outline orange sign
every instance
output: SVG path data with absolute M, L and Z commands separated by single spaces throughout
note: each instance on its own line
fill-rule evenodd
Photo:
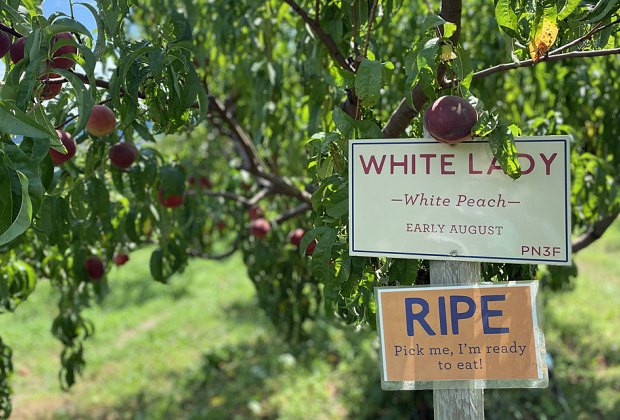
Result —
M 374 289 L 378 306 L 378 323 L 380 331 L 382 362 L 382 383 L 384 389 L 458 388 L 454 381 L 478 381 L 469 387 L 482 388 L 505 387 L 546 387 L 548 382 L 545 358 L 544 339 L 537 325 L 535 301 L 538 282 L 511 282 L 502 284 L 435 287 L 386 287 Z M 450 381 L 442 386 L 436 381 Z

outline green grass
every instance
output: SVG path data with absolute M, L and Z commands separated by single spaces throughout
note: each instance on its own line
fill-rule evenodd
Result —
M 14 350 L 14 418 L 90 419 L 95 418 L 194 418 L 198 419 L 245 418 L 321 419 L 360 418 L 409 418 L 415 405 L 419 418 L 432 414 L 432 395 L 427 392 L 381 392 L 374 332 L 335 327 L 321 322 L 307 326 L 312 340 L 302 353 L 279 340 L 276 329 L 258 308 L 253 287 L 238 256 L 222 263 L 195 261 L 166 287 L 151 280 L 148 271 L 148 249 L 132 254 L 130 263 L 109 273 L 111 293 L 100 307 L 89 309 L 86 315 L 95 322 L 96 333 L 86 344 L 87 367 L 69 394 L 59 389 L 57 376 L 61 346 L 49 332 L 57 297 L 46 281 L 40 281 L 36 293 L 14 314 L 0 316 L 0 334 Z M 620 418 L 620 297 L 620 227 L 618 223 L 599 241 L 575 257 L 581 272 L 571 291 L 545 295 L 544 325 L 548 350 L 553 360 L 551 387 L 544 390 L 490 390 L 486 392 L 487 418 Z
M 0 318 L 2 337 L 14 350 L 15 374 L 13 378 L 15 418 L 134 418 L 141 415 L 151 418 L 220 418 L 258 416 L 289 418 L 340 418 L 353 410 L 343 405 L 361 397 L 357 389 L 351 390 L 347 384 L 353 370 L 359 368 L 359 363 L 369 363 L 368 371 L 378 373 L 372 333 L 335 328 L 314 328 L 315 347 L 300 355 L 280 340 L 273 326 L 258 308 L 253 287 L 238 256 L 223 263 L 195 261 L 165 286 L 152 281 L 148 272 L 148 251 L 133 253 L 129 263 L 119 269 L 114 268 L 108 276 L 111 292 L 102 305 L 88 310 L 85 315 L 95 323 L 96 333 L 86 344 L 87 368 L 71 391 L 65 394 L 59 389 L 57 375 L 61 346 L 50 334 L 50 323 L 55 313 L 55 293 L 46 281 L 40 282 L 30 300 L 12 314 Z

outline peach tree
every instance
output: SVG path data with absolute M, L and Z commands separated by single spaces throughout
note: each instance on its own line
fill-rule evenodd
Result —
M 135 248 L 151 246 L 150 269 L 154 280 L 165 284 L 193 258 L 224 259 L 240 251 L 262 307 L 288 340 L 303 344 L 307 321 L 326 316 L 348 323 L 374 323 L 373 286 L 424 283 L 428 272 L 423 261 L 348 256 L 348 210 L 347 139 L 423 136 L 422 111 L 442 95 L 460 96 L 476 110 L 477 123 L 467 130 L 471 136 L 485 137 L 507 177 L 520 177 L 514 135 L 571 134 L 572 139 L 574 253 L 599 238 L 619 214 L 618 175 L 620 151 L 617 102 L 620 93 L 619 0 L 445 0 L 441 1 L 363 0 L 321 1 L 131 0 L 68 2 L 71 9 L 44 14 L 40 0 L 0 1 L 0 55 L 5 66 L 0 93 L 0 313 L 15 311 L 45 278 L 58 292 L 58 315 L 51 322 L 52 333 L 62 342 L 60 384 L 68 389 L 85 366 L 84 344 L 95 328 L 81 310 L 104 298 L 109 287 L 123 287 L 107 276 L 111 265 L 123 265 Z M 0 338 L 0 417 L 11 412 L 9 379 L 13 362 L 10 346 Z M 485 279 L 527 278 L 536 274 L 532 267 L 484 264 Z M 572 270 L 555 269 L 537 274 L 553 287 L 562 287 Z M 88 28 L 77 18 L 78 12 L 91 14 L 94 25 Z

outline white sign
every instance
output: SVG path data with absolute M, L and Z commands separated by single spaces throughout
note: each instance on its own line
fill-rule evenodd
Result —
M 349 142 L 350 254 L 354 256 L 381 256 L 403 258 L 569 265 L 571 261 L 570 236 L 570 157 L 568 136 L 547 136 L 516 139 L 522 175 L 517 181 L 506 176 L 490 151 L 489 142 L 478 140 L 449 145 L 429 139 L 391 139 L 353 140 Z

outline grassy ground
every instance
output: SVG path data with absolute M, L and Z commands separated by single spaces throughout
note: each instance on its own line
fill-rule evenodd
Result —
M 258 309 L 251 286 L 238 256 L 224 263 L 197 261 L 165 287 L 149 279 L 146 251 L 133 254 L 129 264 L 109 274 L 112 292 L 102 306 L 89 310 L 88 315 L 96 324 L 96 334 L 86 345 L 87 368 L 75 387 L 67 394 L 59 390 L 57 376 L 60 346 L 48 331 L 55 309 L 53 292 L 46 282 L 40 282 L 36 294 L 14 314 L 0 317 L 0 332 L 4 340 L 13 347 L 16 373 L 13 378 L 15 410 L 13 418 L 198 418 L 283 418 L 288 419 L 405 418 L 414 405 L 429 408 L 432 400 L 429 393 L 381 392 L 379 386 L 374 333 L 316 325 L 308 351 L 301 357 L 277 338 L 276 331 Z M 616 224 L 604 238 L 577 256 L 580 273 L 572 291 L 546 295 L 545 328 L 548 349 L 553 361 L 551 386 L 545 390 L 486 391 L 487 418 L 620 418 L 620 337 L 617 333 L 620 317 L 620 225 Z M 421 410 L 414 414 L 414 418 L 424 418 L 432 413 Z

